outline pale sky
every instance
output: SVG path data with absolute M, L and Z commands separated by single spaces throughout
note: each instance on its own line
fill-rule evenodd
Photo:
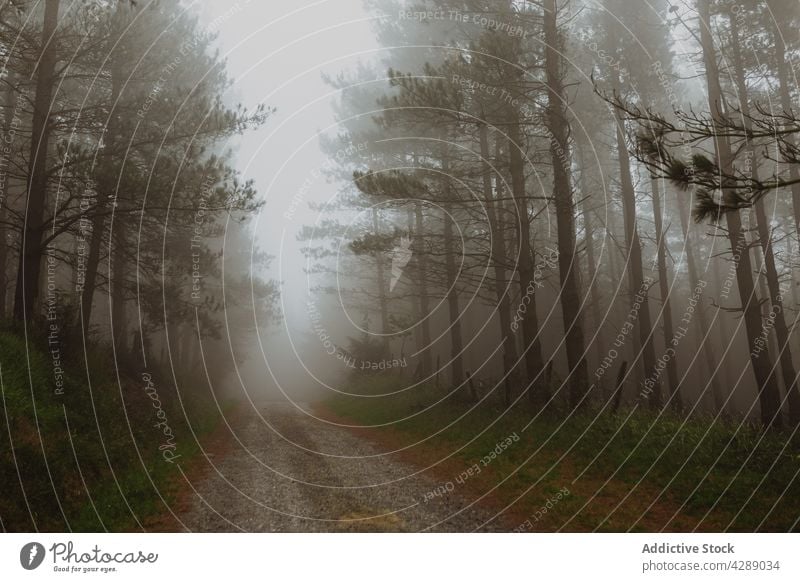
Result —
M 301 399 L 306 386 L 294 386 L 294 378 L 301 378 L 304 384 L 312 384 L 302 370 L 303 364 L 294 352 L 303 343 L 301 332 L 309 330 L 304 262 L 296 236 L 304 224 L 314 224 L 320 216 L 308 208 L 308 201 L 327 201 L 334 195 L 340 186 L 312 176 L 327 160 L 319 148 L 317 137 L 320 130 L 335 134 L 337 130 L 331 105 L 338 95 L 322 80 L 322 73 L 333 74 L 354 67 L 359 60 L 369 61 L 375 58 L 378 46 L 370 27 L 371 18 L 362 8 L 361 0 L 241 0 L 234 2 L 219 0 L 201 0 L 198 4 L 206 27 L 219 32 L 218 45 L 228 64 L 229 75 L 234 81 L 229 101 L 242 103 L 249 108 L 263 103 L 278 110 L 262 128 L 235 139 L 230 145 L 238 152 L 236 164 L 245 179 L 254 179 L 259 193 L 266 205 L 258 217 L 256 230 L 257 244 L 275 257 L 271 271 L 260 276 L 282 280 L 282 309 L 287 317 L 280 329 L 261 330 L 265 354 L 271 372 L 276 375 L 282 391 L 293 392 Z M 266 376 L 261 358 L 256 358 L 243 365 L 243 378 L 249 392 L 256 396 L 262 388 L 260 379 Z M 304 183 L 311 184 L 300 202 L 297 193 Z M 290 209 L 294 212 L 291 220 L 284 217 Z
M 370 17 L 363 11 L 360 0 L 241 0 L 237 3 L 220 0 L 200 1 L 204 19 L 219 31 L 219 44 L 234 82 L 231 99 L 252 107 L 262 102 L 277 109 L 276 114 L 260 129 L 235 140 L 234 144 L 238 151 L 237 165 L 245 177 L 254 179 L 267 205 L 259 219 L 258 234 L 261 245 L 275 254 L 281 243 L 293 243 L 296 230 L 304 223 L 313 222 L 316 218 L 305 203 L 295 204 L 294 216 L 289 222 L 283 217 L 292 204 L 292 198 L 311 173 L 327 160 L 319 149 L 316 136 L 319 131 L 335 132 L 331 101 L 337 97 L 321 78 L 323 72 L 334 74 L 351 67 L 360 59 L 370 60 L 377 45 L 369 25 Z M 318 181 L 310 188 L 309 199 L 328 199 L 337 186 Z

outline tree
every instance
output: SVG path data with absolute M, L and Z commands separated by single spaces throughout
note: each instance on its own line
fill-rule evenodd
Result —
M 725 214 L 728 237 L 735 264 L 736 275 L 750 351 L 750 360 L 758 388 L 762 421 L 765 426 L 779 428 L 782 423 L 780 415 L 780 398 L 768 349 L 765 345 L 759 351 L 757 342 L 762 330 L 761 314 L 756 299 L 752 276 L 752 267 L 738 209 L 732 209 Z M 698 0 L 699 30 L 706 73 L 709 109 L 716 134 L 714 141 L 717 163 L 725 176 L 733 173 L 733 157 L 728 139 L 724 132 L 726 113 L 720 85 L 716 54 L 711 31 L 710 0 Z M 723 181 L 722 194 L 724 200 L 735 199 L 736 195 Z
M 562 307 L 570 382 L 570 407 L 575 409 L 584 401 L 588 387 L 583 328 L 581 309 L 580 275 L 577 254 L 574 216 L 575 212 L 571 180 L 571 170 L 567 165 L 570 148 L 568 140 L 570 129 L 567 114 L 567 100 L 564 87 L 561 56 L 564 44 L 558 29 L 558 8 L 556 0 L 544 0 L 545 61 L 548 103 L 547 120 L 551 136 L 550 143 L 558 234 L 559 266 L 561 283 L 560 298 Z
M 36 74 L 37 79 L 34 98 L 27 202 L 25 211 L 24 232 L 19 264 L 15 295 L 14 318 L 20 322 L 34 315 L 39 293 L 39 280 L 42 257 L 41 238 L 48 182 L 48 171 L 47 162 L 51 131 L 50 120 L 54 87 L 56 82 L 55 71 L 57 60 L 57 40 L 55 36 L 59 14 L 59 0 L 45 0 Z

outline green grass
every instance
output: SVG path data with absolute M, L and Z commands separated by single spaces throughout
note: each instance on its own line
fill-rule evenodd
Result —
M 404 444 L 427 439 L 419 454 L 427 448 L 433 457 L 458 450 L 454 457 L 468 467 L 513 431 L 523 438 L 491 464 L 491 486 L 515 472 L 495 493 L 505 505 L 531 486 L 535 487 L 514 506 L 516 514 L 524 516 L 562 485 L 576 492 L 559 503 L 558 514 L 567 520 L 602 487 L 602 495 L 571 520 L 564 529 L 638 530 L 659 529 L 669 522 L 669 529 L 685 529 L 751 531 L 786 531 L 799 528 L 795 523 L 800 517 L 800 455 L 783 433 L 763 433 L 755 427 L 730 421 L 713 422 L 708 418 L 680 418 L 668 413 L 637 412 L 626 421 L 627 410 L 615 415 L 588 410 L 568 419 L 565 411 L 541 414 L 524 433 L 520 431 L 535 417 L 526 400 L 501 416 L 503 409 L 496 405 L 482 405 L 469 412 L 470 404 L 454 397 L 435 405 L 446 393 L 431 387 L 421 387 L 395 395 L 373 398 L 338 395 L 327 402 L 329 410 L 360 425 L 392 424 L 374 431 L 389 431 Z M 351 393 L 364 395 L 385 394 L 399 389 L 397 378 L 372 376 L 353 379 Z M 573 480 L 585 469 L 585 473 L 572 485 Z M 677 512 L 677 520 L 668 519 Z
M 152 402 L 144 392 L 142 379 L 131 374 L 117 379 L 111 354 L 100 347 L 91 347 L 88 357 L 91 385 L 87 379 L 86 364 L 75 356 L 63 363 L 65 383 L 63 395 L 56 394 L 52 360 L 49 354 L 23 341 L 14 334 L 2 332 L 0 336 L 0 368 L 3 386 L 0 417 L 0 481 L 5 485 L 0 501 L 0 520 L 5 531 L 137 531 L 146 519 L 165 513 L 166 507 L 159 494 L 170 504 L 176 497 L 180 477 L 177 465 L 166 462 L 158 449 L 163 437 L 153 425 L 157 422 Z M 157 371 L 152 371 L 153 376 L 184 467 L 199 451 L 189 426 L 201 437 L 216 427 L 218 419 L 206 401 L 198 398 L 188 403 L 185 416 L 166 376 L 161 380 Z M 35 345 L 45 345 L 39 338 Z

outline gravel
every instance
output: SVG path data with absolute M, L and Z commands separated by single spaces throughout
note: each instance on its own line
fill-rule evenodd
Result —
M 411 532 L 498 531 L 502 527 L 493 521 L 493 514 L 466 501 L 459 493 L 457 485 L 439 496 L 425 495 L 446 484 L 427 474 L 414 474 L 418 469 L 382 454 L 372 443 L 344 429 L 313 419 L 307 409 L 284 403 L 269 403 L 237 422 L 235 433 L 238 441 L 227 455 L 208 459 L 214 468 L 200 480 L 192 483 L 195 493 L 189 511 L 180 517 L 186 528 L 192 531 L 217 532 L 303 532 L 376 531 Z

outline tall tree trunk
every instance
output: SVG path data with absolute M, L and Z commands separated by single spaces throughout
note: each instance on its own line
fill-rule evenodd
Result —
M 489 148 L 488 129 L 485 123 L 480 124 L 480 150 L 482 161 L 482 175 L 484 202 L 486 206 L 491 238 L 491 258 L 494 268 L 494 288 L 497 299 L 496 309 L 500 327 L 500 335 L 503 346 L 502 354 L 505 379 L 506 392 L 510 394 L 514 380 L 514 373 L 517 357 L 515 338 L 511 329 L 511 321 L 508 276 L 504 266 L 505 256 L 505 234 L 499 223 L 496 200 L 494 200 L 490 165 L 488 161 L 491 157 Z
M 445 266 L 447 286 L 447 300 L 450 324 L 451 354 L 450 362 L 451 370 L 451 383 L 454 388 L 460 387 L 464 379 L 463 364 L 463 346 L 461 328 L 461 317 L 458 292 L 458 281 L 459 275 L 456 270 L 453 230 L 452 193 L 449 182 L 449 167 L 448 160 L 444 156 L 443 162 L 444 186 L 443 190 L 445 199 L 444 208 L 448 211 L 443 213 L 444 227 L 444 242 Z
M 644 376 L 653 383 L 649 393 L 645 393 L 650 409 L 659 409 L 662 399 L 660 378 L 655 374 L 656 358 L 653 338 L 654 332 L 649 306 L 649 286 L 645 280 L 643 267 L 642 246 L 638 231 L 635 193 L 632 178 L 630 160 L 624 133 L 624 120 L 619 109 L 614 108 L 617 151 L 619 160 L 621 193 L 627 254 L 628 275 L 630 288 L 632 309 L 639 309 L 635 324 L 638 331 L 639 346 L 644 366 Z M 609 54 L 613 54 L 615 36 L 618 29 L 616 21 L 612 19 L 611 12 L 606 12 L 606 35 Z M 620 93 L 620 80 L 618 71 L 609 67 L 612 89 L 616 94 Z
M 117 129 L 116 118 L 117 114 L 113 109 L 109 111 L 105 135 L 105 149 L 100 156 L 100 163 L 97 193 L 97 199 L 91 223 L 91 236 L 81 297 L 81 311 L 77 316 L 82 317 L 84 329 L 88 329 L 91 322 L 94 292 L 97 285 L 97 278 L 106 222 L 106 214 L 109 200 L 114 198 L 117 180 L 114 148 L 116 144 L 116 135 Z M 115 107 L 120 94 L 121 86 L 124 81 L 118 67 L 118 59 L 112 56 L 111 71 L 111 87 L 110 100 L 111 108 Z
M 584 149 L 578 140 L 576 146 L 581 167 L 580 180 L 580 189 L 583 198 L 581 208 L 584 225 L 587 266 L 588 290 L 590 298 L 592 319 L 596 333 L 594 343 L 597 354 L 597 364 L 607 355 L 605 340 L 602 328 L 603 322 L 601 307 L 602 299 L 597 280 L 599 275 L 594 240 L 594 226 L 589 205 L 589 194 L 588 181 L 586 177 L 587 166 L 584 155 Z M 597 380 L 598 384 L 602 384 L 602 380 Z
M 649 309 L 649 286 L 645 280 L 643 267 L 642 246 L 636 222 L 636 209 L 635 194 L 631 175 L 630 162 L 624 135 L 622 130 L 624 121 L 617 110 L 616 136 L 620 170 L 621 191 L 627 254 L 628 274 L 632 309 L 638 304 L 638 314 L 636 324 L 645 377 L 653 379 L 653 386 L 647 397 L 649 406 L 653 409 L 659 408 L 661 403 L 661 382 L 653 374 L 656 362 L 653 340 L 653 327 Z
M 531 240 L 522 151 L 523 145 L 518 117 L 515 111 L 511 116 L 508 128 L 509 169 L 517 219 L 518 241 L 518 268 L 520 295 L 520 302 L 529 297 L 530 300 L 521 316 L 527 377 L 527 388 L 532 402 L 540 395 L 544 401 L 550 398 L 548 394 L 537 395 L 538 391 L 534 384 L 541 387 L 542 383 L 537 381 L 542 371 L 543 367 L 535 293 L 536 282 L 534 278 L 535 268 L 533 246 Z M 507 403 L 510 395 L 506 395 Z M 550 387 L 544 387 L 547 391 Z
M 8 252 L 7 235 L 6 230 L 2 223 L 5 221 L 5 207 L 0 204 L 0 321 L 4 320 L 6 316 L 7 290 L 8 284 Z M 1 195 L 0 199 L 4 199 L 5 195 Z
M 618 239 L 615 232 L 616 225 L 613 224 L 614 214 L 609 216 L 611 220 L 604 224 L 607 240 L 611 241 L 608 245 L 608 268 L 610 281 L 617 282 L 622 280 L 625 275 L 625 266 L 619 264 L 620 259 L 624 257 L 617 243 Z M 634 366 L 630 369 L 626 365 L 626 374 L 633 384 L 640 387 L 645 380 L 641 372 L 641 366 Z M 630 305 L 622 306 L 622 314 L 615 296 L 611 301 L 614 313 L 618 318 L 611 318 L 613 322 L 625 318 L 630 311 Z M 636 362 L 640 360 L 636 345 L 631 341 L 626 340 L 623 347 L 628 351 L 628 361 L 632 362 Z M 614 330 L 615 334 L 619 330 Z
M 789 406 L 791 427 L 800 424 L 800 395 L 797 384 L 797 375 L 793 361 L 789 343 L 790 335 L 784 316 L 783 295 L 776 266 L 771 232 L 769 230 L 769 223 L 764 206 L 764 199 L 759 197 L 754 206 L 758 235 L 763 254 L 763 267 L 772 308 L 768 316 L 772 319 L 777 343 L 777 352 Z M 746 129 L 750 130 L 751 126 L 748 90 L 746 82 L 743 61 L 739 44 L 739 32 L 737 17 L 731 12 L 729 16 L 731 31 L 731 44 L 733 48 L 733 62 L 740 108 Z M 754 177 L 758 178 L 759 171 L 756 148 L 752 144 L 748 144 L 747 151 L 752 161 L 752 172 Z
M 417 322 L 421 322 L 421 311 L 419 303 L 419 298 L 413 292 L 409 300 L 413 321 Z M 413 209 L 409 207 L 407 210 L 407 226 L 408 236 L 410 240 L 414 240 L 414 214 Z M 421 325 L 417 324 L 413 326 L 414 340 L 415 345 L 419 348 L 423 345 Z M 409 266 L 406 271 L 410 277 L 413 288 L 418 290 L 418 279 L 419 275 L 413 267 Z
M 725 411 L 725 396 L 722 390 L 720 382 L 716 372 L 717 364 L 711 341 L 703 341 L 703 337 L 709 330 L 706 311 L 701 304 L 694 312 L 695 330 L 694 336 L 697 342 L 697 350 L 702 353 L 707 370 L 714 405 L 718 411 Z M 690 296 L 699 288 L 700 282 L 696 263 L 695 248 L 696 239 L 690 230 L 689 217 L 689 203 L 683 190 L 678 190 L 677 195 L 679 214 L 684 241 L 687 268 L 691 290 Z M 723 365 L 720 369 L 725 370 Z
M 721 379 L 726 386 L 735 387 L 738 383 L 740 378 L 729 364 L 730 359 L 733 355 L 732 350 L 729 349 L 734 342 L 738 332 L 729 318 L 720 316 L 718 310 L 717 317 L 717 332 L 722 353 L 719 369 L 721 373 L 720 381 Z M 713 262 L 712 272 L 714 279 L 714 289 L 721 290 L 724 284 L 724 265 L 718 259 Z M 732 400 L 728 400 L 728 406 L 724 409 L 726 413 L 735 414 Z
M 27 198 L 21 248 L 15 294 L 14 317 L 18 322 L 35 316 L 39 290 L 39 281 L 42 253 L 41 243 L 45 204 L 47 195 L 47 160 L 49 145 L 50 129 L 49 125 L 55 80 L 54 75 L 57 58 L 54 36 L 58 22 L 59 0 L 45 0 L 40 54 L 36 73 L 37 77 L 33 108 L 31 145 L 29 163 L 29 175 L 27 187 Z
M 388 283 L 385 273 L 384 257 L 383 253 L 379 252 L 376 255 L 376 270 L 381 326 L 381 344 L 386 358 L 390 351 L 390 330 L 387 293 Z M 372 207 L 372 215 L 373 231 L 377 237 L 380 233 L 380 223 L 377 207 Z
M 650 177 L 651 186 L 655 233 L 657 245 L 657 257 L 659 280 L 659 286 L 662 304 L 662 316 L 665 348 L 669 348 L 674 338 L 674 332 L 666 256 L 666 233 L 663 228 L 663 223 L 661 201 L 661 194 L 658 179 Z M 667 374 L 670 392 L 670 402 L 675 411 L 680 411 L 683 407 L 681 395 L 679 391 L 679 384 L 677 368 L 677 351 L 667 361 Z
M 570 130 L 563 84 L 561 54 L 559 49 L 562 45 L 558 29 L 556 0 L 544 0 L 545 61 L 548 97 L 547 121 L 550 134 L 550 148 L 553 171 L 554 192 L 557 226 L 559 271 L 561 287 L 560 292 L 570 386 L 569 398 L 571 409 L 576 408 L 585 398 L 588 386 L 581 307 L 579 262 L 576 249 L 576 239 L 574 218 L 575 213 L 569 164 L 569 136 Z
M 112 221 L 113 228 L 112 237 L 111 261 L 109 261 L 109 277 L 112 289 L 111 295 L 112 303 L 111 309 L 113 340 L 118 354 L 127 354 L 129 346 L 127 339 L 127 320 L 125 291 L 126 281 L 126 271 L 128 267 L 125 246 L 127 241 L 125 224 L 123 220 Z
M 735 264 L 736 275 L 746 329 L 750 359 L 756 382 L 761 409 L 762 424 L 767 427 L 780 427 L 782 423 L 780 412 L 780 394 L 773 372 L 772 362 L 767 346 L 760 346 L 758 341 L 762 331 L 762 321 L 759 307 L 755 298 L 755 289 L 752 277 L 752 266 L 749 252 L 741 224 L 741 217 L 738 210 L 726 212 L 727 232 Z M 700 36 L 706 73 L 708 100 L 709 108 L 716 131 L 715 148 L 720 169 L 723 175 L 731 175 L 733 167 L 733 157 L 730 146 L 722 131 L 725 115 L 716 56 L 710 26 L 710 13 L 709 0 L 698 0 L 698 5 Z M 723 185 L 723 195 L 726 201 L 734 201 L 735 195 L 728 186 Z
M 424 246 L 424 239 L 425 235 L 423 211 L 421 202 L 417 201 L 415 205 L 415 220 L 416 224 L 415 243 L 416 250 L 415 254 L 418 279 L 418 288 L 420 311 L 420 320 L 422 345 L 417 348 L 421 350 L 421 373 L 423 378 L 427 378 L 432 372 L 430 317 L 429 297 L 427 287 L 427 269 L 426 250 Z
M 6 219 L 6 209 L 10 172 L 9 173 L 13 140 L 11 144 L 6 144 L 9 153 L 3 153 L 2 162 L 0 169 L 2 180 L 0 184 L 0 320 L 4 320 L 7 315 L 8 267 L 9 249 L 7 238 L 7 233 L 4 223 Z M 3 108 L 4 115 L 3 122 L 3 136 L 10 136 L 10 130 L 16 111 L 16 97 L 14 89 L 16 78 L 13 72 L 9 72 L 6 81 L 6 89 L 4 93 Z
M 610 280 L 615 282 L 620 281 L 622 275 L 620 266 L 618 263 L 620 251 L 618 247 L 616 239 L 612 230 L 612 225 L 608 224 L 604 224 L 605 235 L 607 240 L 610 241 L 606 246 L 608 247 L 608 267 L 610 278 Z
M 88 256 L 86 260 L 86 270 L 80 292 L 80 311 L 77 315 L 79 320 L 83 322 L 83 327 L 88 330 L 91 320 L 94 293 L 99 265 L 100 253 L 103 241 L 103 230 L 105 226 L 105 213 L 106 209 L 105 198 L 102 194 L 104 190 L 97 190 L 97 203 L 94 209 L 94 214 L 91 220 L 91 232 Z
M 760 245 L 760 240 L 756 242 L 751 242 L 747 236 L 749 246 L 753 251 L 753 255 L 752 259 L 755 266 L 756 280 L 757 302 L 761 306 L 762 318 L 764 322 L 762 330 L 762 334 L 766 334 L 769 347 L 771 353 L 778 354 L 780 358 L 781 353 L 773 327 L 768 323 L 774 308 L 771 302 L 771 298 L 766 273 L 766 261 L 763 249 Z M 782 395 L 785 386 L 782 382 L 782 375 L 775 376 Z M 749 224 L 754 224 L 758 218 L 751 216 Z M 756 231 L 756 239 L 760 238 Z

